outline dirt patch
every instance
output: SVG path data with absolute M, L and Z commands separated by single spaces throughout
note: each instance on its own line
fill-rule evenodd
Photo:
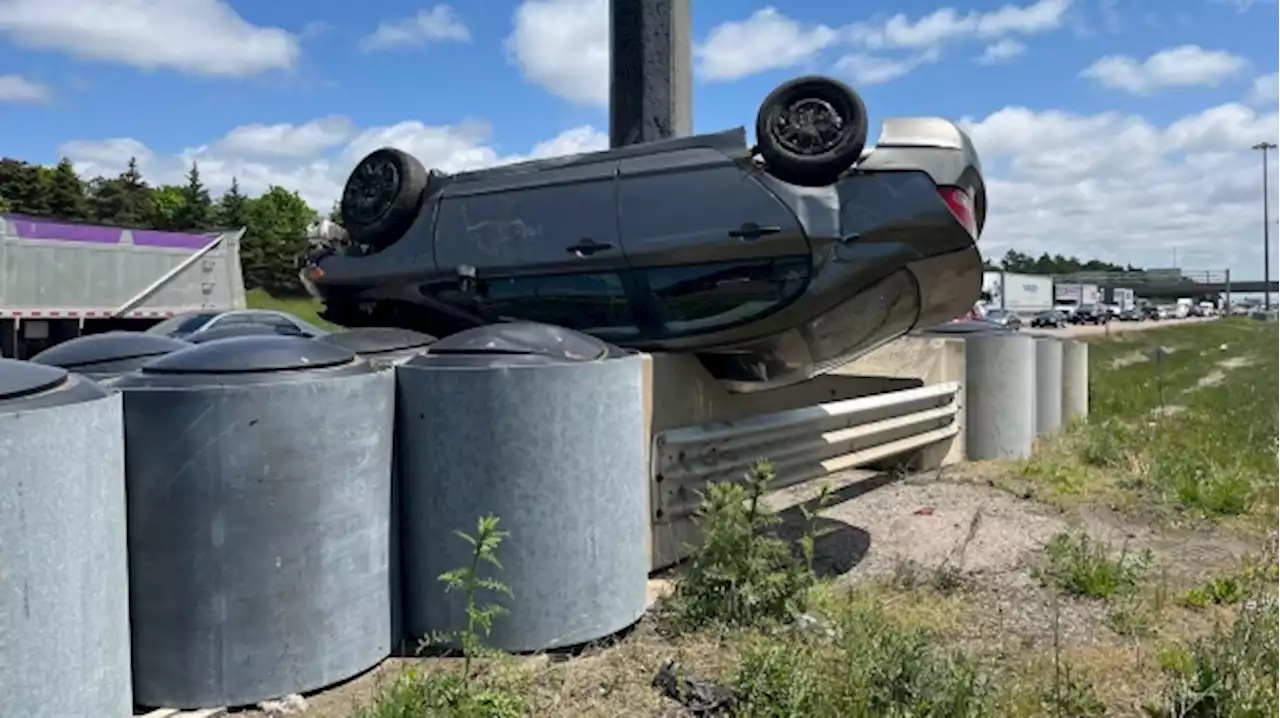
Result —
M 1160 418 L 1165 418 L 1180 415 L 1186 411 L 1188 407 L 1181 405 L 1171 405 L 1158 406 L 1150 412 L 1153 417 Z
M 1216 367 L 1206 374 L 1198 379 L 1195 386 L 1184 390 L 1187 392 L 1219 386 L 1226 378 L 1229 371 L 1251 366 L 1254 362 L 1252 358 L 1247 356 L 1234 356 L 1216 363 Z
M 1226 373 L 1220 369 L 1215 369 L 1198 379 L 1195 386 L 1186 390 L 1187 392 L 1199 389 L 1211 388 L 1219 385 L 1226 379 Z
M 1113 370 L 1119 369 L 1136 364 L 1150 361 L 1150 357 L 1146 353 L 1135 351 L 1113 358 L 1109 363 L 1109 367 Z
M 1254 358 L 1246 356 L 1235 356 L 1222 361 L 1218 362 L 1218 366 L 1225 370 L 1231 370 L 1248 367 L 1254 365 Z

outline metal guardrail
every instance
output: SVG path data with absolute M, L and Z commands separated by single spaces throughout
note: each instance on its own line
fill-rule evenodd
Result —
M 687 426 L 663 432 L 655 436 L 652 469 L 654 523 L 678 522 L 695 514 L 701 502 L 699 493 L 712 483 L 741 480 L 754 460 L 769 459 L 776 473 L 775 489 L 916 451 L 952 437 L 959 433 L 959 383 L 952 382 L 817 405 L 734 421 Z

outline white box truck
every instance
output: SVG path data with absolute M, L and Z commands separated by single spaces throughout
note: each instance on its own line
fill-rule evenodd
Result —
M 165 318 L 191 311 L 220 311 L 245 308 L 245 290 L 240 266 L 239 243 L 244 230 L 205 234 L 175 233 L 66 223 L 14 214 L 0 214 L 0 356 L 25 359 L 51 345 L 85 334 L 120 329 L 144 329 Z
M 1100 302 L 1100 290 L 1096 284 L 1074 283 L 1062 283 L 1056 285 L 1054 291 L 1054 300 L 1055 306 L 1073 308 L 1085 305 L 1094 305 Z
M 988 306 L 1022 314 L 1035 313 L 1051 309 L 1054 305 L 1054 287 L 1052 277 L 1043 275 L 1019 274 L 1000 271 L 984 272 L 983 291 L 990 299 Z

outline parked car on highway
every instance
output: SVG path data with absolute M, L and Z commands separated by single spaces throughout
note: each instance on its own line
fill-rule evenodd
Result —
M 1090 304 L 1080 305 L 1072 314 L 1071 321 L 1074 324 L 1090 324 L 1095 325 L 1104 323 L 1109 318 L 1106 310 L 1098 305 Z
M 1122 309 L 1117 316 L 1117 320 L 1124 322 L 1139 322 L 1145 319 L 1143 312 L 1135 308 Z
M 1068 318 L 1066 314 L 1057 310 L 1049 310 L 1037 314 L 1032 317 L 1030 323 L 1033 328 L 1062 328 L 1068 325 Z
M 308 251 L 300 272 L 303 282 L 326 305 L 325 318 L 342 326 L 396 326 L 442 337 L 474 326 L 521 319 L 565 326 L 626 348 L 695 354 L 730 391 L 752 391 L 803 381 L 919 327 L 929 327 L 964 314 L 980 296 L 982 267 L 976 244 L 985 223 L 988 201 L 979 159 L 970 139 L 955 123 L 939 118 L 885 119 L 877 144 L 864 153 L 869 118 L 860 96 L 842 83 L 823 77 L 801 77 L 778 86 L 762 103 L 755 122 L 756 147 L 748 147 L 744 128 L 452 174 L 426 170 L 414 157 L 394 148 L 377 149 L 358 163 L 347 181 L 339 208 L 348 238 Z
M 987 311 L 984 318 L 988 321 L 998 324 L 1008 329 L 1016 331 L 1020 329 L 1022 323 L 1020 317 L 1014 312 L 999 308 L 994 308 Z
M 147 329 L 148 333 L 159 334 L 191 341 L 204 341 L 210 338 L 201 336 L 209 332 L 218 338 L 247 334 L 271 333 L 309 337 L 323 336 L 327 332 L 291 314 L 273 310 L 231 310 L 223 312 L 189 312 L 169 318 Z

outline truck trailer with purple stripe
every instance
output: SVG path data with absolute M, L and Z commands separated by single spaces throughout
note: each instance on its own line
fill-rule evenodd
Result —
M 68 223 L 16 214 L 0 214 L 0 356 L 23 358 L 59 342 L 81 335 L 116 329 L 143 329 L 169 316 L 194 311 L 221 311 L 245 308 L 245 293 L 238 246 L 244 230 L 215 233 L 182 233 Z

